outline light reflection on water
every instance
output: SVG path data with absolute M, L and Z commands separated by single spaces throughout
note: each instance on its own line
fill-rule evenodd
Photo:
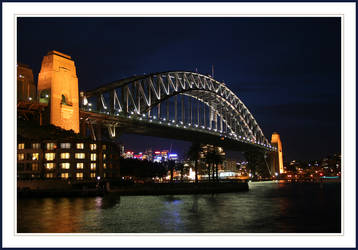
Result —
M 323 186 L 318 184 L 250 183 L 250 190 L 246 192 L 217 194 L 187 195 L 137 196 L 126 196 L 108 195 L 104 197 L 24 199 L 18 200 L 18 233 L 24 233 L 163 233 L 167 232 L 182 233 L 254 233 L 331 232 L 340 232 L 340 186 L 336 184 L 327 184 Z

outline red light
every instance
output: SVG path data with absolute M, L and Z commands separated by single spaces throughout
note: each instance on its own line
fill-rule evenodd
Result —
M 320 176 L 323 176 L 323 173 L 320 173 Z
M 156 151 L 153 153 L 157 154 L 160 154 L 160 151 Z

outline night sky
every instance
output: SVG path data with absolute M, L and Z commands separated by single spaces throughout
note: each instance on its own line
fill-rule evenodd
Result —
M 211 64 L 215 69 L 215 79 L 225 82 L 232 91 L 244 102 L 255 118 L 266 136 L 270 141 L 272 132 L 279 132 L 283 145 L 284 160 L 298 160 L 319 159 L 327 155 L 341 151 L 341 44 L 340 37 L 341 27 L 340 18 L 223 18 L 19 18 L 17 29 L 17 50 L 18 62 L 25 63 L 33 69 L 36 82 L 42 59 L 50 50 L 57 50 L 71 56 L 76 64 L 80 90 L 89 90 L 122 78 L 145 73 L 175 70 L 196 71 L 205 74 L 211 74 Z M 172 150 L 183 154 L 190 144 L 186 142 L 133 135 L 123 135 L 120 139 L 128 149 L 143 151 L 148 147 L 155 149 L 168 149 L 172 143 Z M 236 153 L 230 152 L 230 156 L 237 157 Z

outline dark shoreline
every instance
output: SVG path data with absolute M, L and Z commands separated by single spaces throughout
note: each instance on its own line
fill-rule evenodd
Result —
M 68 189 L 64 190 L 58 189 L 23 189 L 17 191 L 18 198 L 53 197 L 80 197 L 103 196 L 109 194 L 114 194 L 130 196 L 137 195 L 169 195 L 192 194 L 199 194 L 222 193 L 237 192 L 248 191 L 249 187 L 247 182 L 234 182 L 226 183 L 221 183 L 161 183 L 139 184 L 105 187 L 101 189 Z
M 18 189 L 17 196 L 19 198 L 35 198 L 58 197 L 89 197 L 111 195 L 110 194 L 127 196 L 146 195 L 171 195 L 194 194 L 206 194 L 223 193 L 242 192 L 249 191 L 249 186 L 248 182 L 222 182 L 216 183 L 203 182 L 199 183 L 154 183 L 140 184 L 122 185 L 102 185 L 102 188 L 86 187 L 75 185 L 74 186 L 68 185 L 66 189 L 56 188 L 40 188 L 38 187 L 34 189 L 26 188 Z M 281 181 L 277 183 L 285 184 L 306 185 L 321 185 L 323 184 L 340 185 L 340 182 L 291 182 Z M 256 184 L 260 182 L 252 182 Z

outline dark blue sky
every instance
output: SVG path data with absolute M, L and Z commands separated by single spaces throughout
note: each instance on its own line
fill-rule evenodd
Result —
M 49 50 L 56 50 L 70 55 L 75 60 L 80 89 L 87 90 L 131 75 L 172 70 L 186 70 L 193 71 L 197 68 L 200 73 L 206 74 L 211 72 L 211 65 L 215 65 L 215 78 L 226 83 L 247 106 L 261 127 L 268 139 L 274 131 L 279 133 L 283 142 L 284 157 L 289 160 L 296 159 L 316 159 L 341 150 L 341 110 L 341 27 L 340 18 L 19 18 L 17 34 L 18 61 L 30 65 L 36 78 L 40 70 L 42 58 Z M 187 150 L 188 143 L 164 139 L 125 135 L 121 139 L 128 148 L 141 151 L 150 146 L 154 148 L 169 148 L 173 143 L 173 149 L 181 153 Z

